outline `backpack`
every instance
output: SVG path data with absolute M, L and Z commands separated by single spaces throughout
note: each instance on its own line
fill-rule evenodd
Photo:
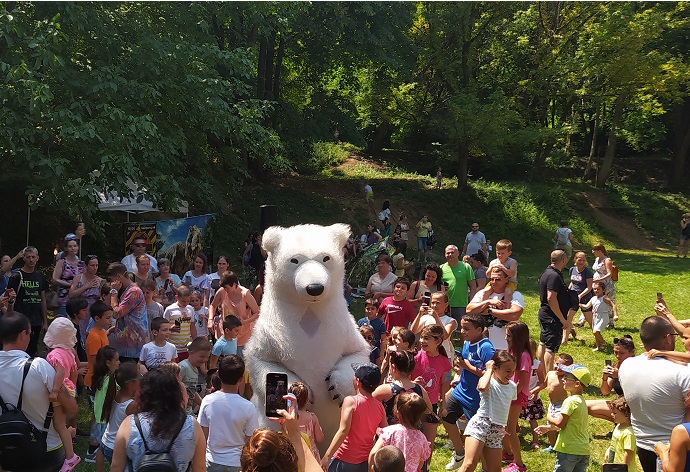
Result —
M 23 391 L 24 383 L 30 369 L 33 359 L 29 357 L 24 364 L 21 386 L 16 406 L 7 403 L 0 396 L 0 467 L 5 470 L 20 471 L 30 471 L 41 467 L 46 454 L 47 444 L 47 432 L 53 416 L 53 404 L 49 405 L 42 431 L 35 427 L 22 412 Z
M 160 452 L 152 451 L 149 448 L 141 428 L 141 426 L 138 413 L 134 417 L 135 423 L 143 442 L 145 450 L 145 454 L 134 472 L 177 472 L 177 467 L 171 453 L 172 446 L 182 429 L 186 421 L 186 417 L 173 437 L 165 450 Z
M 429 230 L 427 240 L 427 245 L 430 249 L 431 248 L 436 244 L 436 239 L 435 234 L 433 230 Z
M 612 259 L 611 279 L 613 282 L 617 282 L 618 280 L 618 276 L 619 270 L 615 262 L 614 263 Z

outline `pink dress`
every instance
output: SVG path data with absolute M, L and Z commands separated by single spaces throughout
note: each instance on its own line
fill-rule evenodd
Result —
M 315 436 L 315 430 L 316 426 L 315 419 L 316 415 L 314 413 L 304 410 L 299 415 L 309 415 L 308 423 L 299 426 L 300 431 L 305 434 L 309 436 L 311 447 L 312 452 L 319 463 L 321 459 L 318 447 L 316 443 Z
M 59 364 L 64 369 L 65 375 L 63 383 L 70 395 L 74 396 L 76 391 L 76 386 L 70 379 L 70 375 L 76 372 L 78 368 L 77 362 L 74 353 L 67 349 L 60 347 L 55 347 L 47 355 L 46 359 L 54 368 Z
M 379 434 L 384 446 L 389 445 L 395 446 L 402 451 L 405 458 L 405 472 L 417 472 L 420 468 L 420 464 L 428 459 L 431 455 L 431 447 L 423 432 L 415 429 L 409 429 L 400 424 L 395 424 L 379 430 Z

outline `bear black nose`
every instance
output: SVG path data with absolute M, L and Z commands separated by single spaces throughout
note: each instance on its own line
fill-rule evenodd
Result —
M 311 284 L 307 286 L 306 290 L 309 295 L 313 296 L 317 296 L 322 294 L 324 290 L 324 286 L 321 284 Z

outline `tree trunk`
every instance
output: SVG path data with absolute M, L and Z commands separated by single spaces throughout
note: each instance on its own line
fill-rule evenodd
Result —
M 616 150 L 618 134 L 618 130 L 622 121 L 623 113 L 625 105 L 625 95 L 622 93 L 616 97 L 614 104 L 614 113 L 612 118 L 611 127 L 609 134 L 607 147 L 603 162 L 597 174 L 596 183 L 596 188 L 603 188 L 611 172 Z
M 533 166 L 528 177 L 530 181 L 535 179 L 540 173 L 541 169 L 543 169 L 546 157 L 549 155 L 555 144 L 555 142 L 553 139 L 549 138 L 540 148 L 537 152 Z
M 269 100 L 274 100 L 273 91 L 273 84 L 274 62 L 275 48 L 276 32 L 272 32 L 269 37 L 266 45 L 265 66 L 265 79 L 264 86 L 265 98 Z
M 467 189 L 468 177 L 468 171 L 469 151 L 468 146 L 464 143 L 460 141 L 458 152 L 457 185 L 457 189 L 461 191 Z
M 377 128 L 374 134 L 374 136 L 368 148 L 368 153 L 375 155 L 379 153 L 392 134 L 393 128 L 391 124 L 387 121 L 383 121 Z
M 597 142 L 599 132 L 600 122 L 600 103 L 595 101 L 594 123 L 592 131 L 592 135 L 589 155 L 587 163 L 582 178 L 582 182 L 585 182 L 587 180 L 593 164 L 596 152 Z
M 284 39 L 282 34 L 278 41 L 278 47 L 275 66 L 273 85 L 273 99 L 277 101 L 280 99 L 281 73 L 282 65 L 284 54 Z
M 675 189 L 680 190 L 685 184 L 684 178 L 685 168 L 685 164 L 687 160 L 690 149 L 690 98 L 686 97 L 683 102 L 678 108 L 675 121 L 676 125 L 676 151 L 672 159 L 671 172 L 669 179 L 670 186 Z
M 267 47 L 267 42 L 266 38 L 261 37 L 259 44 L 259 54 L 257 68 L 257 99 L 264 99 L 265 95 L 266 72 L 265 67 L 266 63 Z

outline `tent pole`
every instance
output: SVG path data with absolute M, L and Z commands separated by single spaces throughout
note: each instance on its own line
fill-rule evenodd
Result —
M 30 220 L 31 211 L 30 206 L 30 200 L 29 202 L 30 197 L 28 195 L 27 197 L 27 216 L 26 237 L 26 246 L 30 245 L 29 244 L 29 240 Z

